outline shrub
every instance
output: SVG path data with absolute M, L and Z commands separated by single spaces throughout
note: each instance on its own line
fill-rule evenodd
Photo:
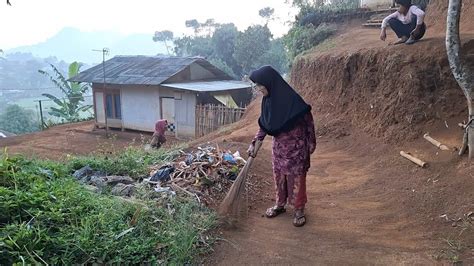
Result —
M 8 105 L 4 112 L 0 114 L 0 129 L 2 129 L 15 134 L 31 133 L 39 130 L 39 122 L 34 118 L 34 114 L 33 112 L 23 108 L 18 105 Z
M 291 61 L 298 55 L 303 52 L 319 44 L 328 38 L 336 32 L 335 26 L 330 25 L 326 24 L 322 24 L 316 28 L 311 25 L 301 26 L 297 26 L 293 27 L 285 37 L 285 43 L 288 49 Z
M 296 24 L 302 26 L 312 24 L 316 27 L 323 23 L 339 22 L 343 17 L 348 16 L 354 15 L 360 13 L 360 5 L 359 0 L 336 0 L 329 4 L 309 6 L 304 7 L 306 8 L 301 8 L 297 18 Z

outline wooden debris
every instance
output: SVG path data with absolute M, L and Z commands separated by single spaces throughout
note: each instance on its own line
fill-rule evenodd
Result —
M 427 163 L 415 157 L 410 154 L 403 151 L 400 151 L 400 155 L 405 158 L 409 160 L 414 163 L 423 168 L 428 165 L 427 164 Z
M 238 153 L 233 154 L 229 151 L 225 151 L 216 144 L 215 146 L 199 147 L 191 152 L 181 152 L 181 155 L 173 162 L 166 164 L 173 166 L 174 170 L 170 175 L 168 181 L 164 182 L 148 182 L 151 186 L 156 185 L 164 187 L 169 187 L 176 192 L 182 192 L 187 195 L 205 203 L 212 201 L 211 194 L 221 194 L 230 188 L 244 164 L 242 159 Z M 151 170 L 150 177 L 160 169 L 161 165 L 155 165 Z
M 443 144 L 430 136 L 429 135 L 428 133 L 425 133 L 424 136 L 425 139 L 438 148 L 444 151 L 446 151 L 450 150 L 449 147 Z

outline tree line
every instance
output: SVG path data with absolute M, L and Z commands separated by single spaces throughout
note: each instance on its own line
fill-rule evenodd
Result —
M 239 31 L 235 24 L 231 23 L 217 23 L 213 18 L 202 22 L 195 19 L 187 20 L 185 26 L 193 30 L 193 34 L 177 38 L 174 38 L 173 32 L 169 31 L 156 31 L 153 37 L 153 41 L 158 42 L 163 42 L 167 48 L 169 55 L 184 56 L 202 56 L 234 78 L 241 78 L 259 66 L 268 64 L 273 66 L 281 72 L 285 74 L 288 70 L 288 58 L 283 39 L 274 37 L 268 26 L 269 21 L 274 20 L 274 8 L 267 7 L 258 12 L 265 22 L 263 25 L 256 25 L 250 26 L 243 31 Z

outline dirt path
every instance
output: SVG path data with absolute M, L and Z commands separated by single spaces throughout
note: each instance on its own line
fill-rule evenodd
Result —
M 21 154 L 26 156 L 53 159 L 63 159 L 67 154 L 74 155 L 84 155 L 99 151 L 116 151 L 131 145 L 140 145 L 149 142 L 152 134 L 147 132 L 126 131 L 114 130 L 109 130 L 109 138 L 107 138 L 104 129 L 96 129 L 93 122 L 87 121 L 88 122 L 74 123 L 56 126 L 46 130 L 29 134 L 6 138 L 0 138 L 0 149 L 3 151 L 6 147 L 9 154 Z M 172 137 L 168 137 L 168 141 L 166 145 L 171 146 L 178 142 Z
M 338 148 L 329 142 L 319 144 L 317 153 L 312 158 L 312 167 L 308 176 L 308 193 L 309 201 L 307 207 L 308 224 L 302 228 L 294 228 L 291 223 L 291 212 L 270 220 L 261 216 L 265 209 L 272 204 L 270 199 L 257 205 L 256 211 L 252 212 L 245 224 L 238 229 L 224 232 L 223 237 L 230 242 L 224 241 L 217 247 L 212 264 L 232 265 L 243 264 L 304 264 L 308 265 L 323 264 L 341 265 L 354 264 L 358 265 L 377 264 L 432 264 L 436 263 L 427 251 L 434 245 L 426 240 L 424 231 L 411 223 L 409 219 L 400 217 L 396 209 L 388 206 L 391 194 L 381 187 L 375 189 L 366 183 L 379 178 L 386 179 L 373 171 L 373 165 L 367 160 L 368 156 L 351 156 L 350 151 Z M 259 157 L 270 158 L 270 144 L 266 142 L 266 148 Z M 271 186 L 268 190 L 271 194 Z

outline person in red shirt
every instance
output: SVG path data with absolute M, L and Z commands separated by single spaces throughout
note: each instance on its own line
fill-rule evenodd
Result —
M 165 133 L 168 124 L 167 120 L 163 119 L 162 120 L 158 120 L 155 124 L 155 131 L 152 138 L 150 145 L 154 148 L 155 148 L 159 149 L 163 143 L 164 144 L 166 142 Z

